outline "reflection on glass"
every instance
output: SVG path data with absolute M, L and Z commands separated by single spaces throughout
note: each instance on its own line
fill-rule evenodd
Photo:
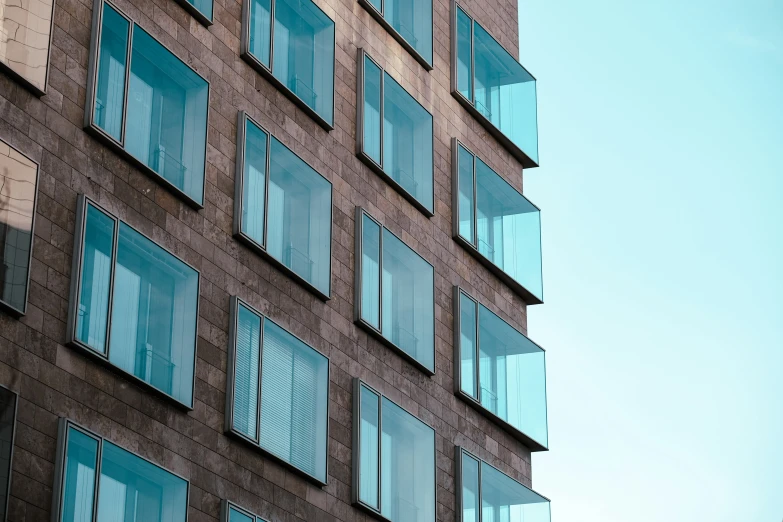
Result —
M 0 63 L 24 79 L 39 91 L 45 91 L 49 56 L 50 34 L 52 27 L 53 0 L 0 0 Z
M 364 61 L 364 85 L 363 130 L 364 134 L 363 139 L 363 152 L 372 159 L 379 165 L 381 165 L 381 139 L 380 135 L 381 127 L 380 118 L 382 71 L 369 57 L 365 56 Z
M 229 510 L 228 522 L 256 522 L 254 517 L 249 516 L 239 511 L 232 507 Z
M 15 414 L 17 398 L 16 394 L 0 386 L 0 520 L 6 520 L 7 509 L 9 500 L 6 495 L 11 477 L 12 461 L 11 463 L 14 430 Z
M 100 42 L 98 53 L 97 81 L 95 94 L 94 123 L 117 141 L 122 140 L 122 135 L 125 83 L 127 48 L 129 38 L 130 22 L 123 17 L 107 4 L 103 4 L 103 11 Z
M 432 65 L 432 33 L 433 29 L 432 12 L 432 0 L 384 0 L 384 17 L 390 24 L 428 63 Z
M 379 396 L 364 386 L 360 386 L 361 396 L 360 445 L 359 484 L 359 499 L 368 506 L 379 510 L 379 471 L 378 467 L 379 463 L 378 431 L 379 421 Z
M 265 209 L 265 196 L 268 134 L 247 118 L 246 123 L 244 157 L 244 172 L 242 202 L 242 224 L 243 232 L 260 245 L 264 245 Z
M 30 256 L 33 238 L 32 228 L 35 206 L 38 166 L 0 139 L 0 302 L 4 303 L 19 312 L 24 312 L 26 308 Z
M 186 0 L 208 19 L 212 21 L 213 9 L 213 0 Z
M 362 214 L 362 246 L 361 271 L 362 281 L 361 318 L 377 329 L 380 329 L 380 241 L 381 227 L 366 215 Z
M 474 398 L 477 398 L 476 384 L 477 333 L 476 326 L 476 303 L 464 294 L 460 292 L 460 361 L 461 387 L 462 391 Z
M 461 522 L 479 522 L 479 505 L 480 501 L 479 496 L 479 462 L 475 459 L 463 452 L 462 455 L 462 517 Z
M 474 234 L 474 205 L 475 201 L 474 188 L 473 164 L 474 158 L 467 150 L 460 146 L 458 149 L 458 184 L 459 188 L 458 199 L 459 234 L 471 243 L 475 245 Z
M 457 66 L 456 71 L 458 91 L 469 100 L 473 102 L 473 76 L 472 69 L 473 65 L 472 52 L 472 21 L 464 11 L 458 7 L 457 10 Z
M 550 522 L 550 510 L 549 501 L 486 463 L 481 462 L 481 498 L 482 520 L 486 522 Z
M 63 469 L 62 511 L 60 522 L 92 522 L 98 452 L 99 441 L 73 428 L 68 428 L 68 440 L 65 455 L 65 461 Z
M 234 369 L 234 385 L 233 428 L 253 440 L 258 441 L 257 417 L 258 413 L 259 375 L 261 324 L 261 318 L 240 303 L 237 307 L 236 339 Z

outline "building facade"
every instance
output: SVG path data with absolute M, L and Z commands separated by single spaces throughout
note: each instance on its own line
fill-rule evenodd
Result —
M 527 337 L 527 306 L 543 303 L 539 209 L 522 194 L 523 170 L 539 165 L 535 80 L 518 61 L 517 0 L 33 0 L 0 2 L 0 522 L 263 522 L 385 520 L 389 522 L 550 522 L 549 500 L 531 489 L 531 452 L 548 450 L 545 351 Z

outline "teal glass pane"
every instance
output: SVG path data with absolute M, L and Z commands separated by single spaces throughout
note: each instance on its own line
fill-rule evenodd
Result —
M 275 0 L 274 19 L 275 17 L 272 73 L 277 78 L 308 106 L 330 124 L 333 120 L 335 29 L 334 22 L 310 0 Z
M 326 482 L 328 377 L 328 359 L 321 354 L 269 320 L 265 320 L 262 356 L 260 442 L 261 447 L 279 458 L 323 482 Z
M 460 364 L 461 390 L 474 398 L 478 398 L 476 387 L 477 363 L 477 352 L 476 348 L 477 344 L 477 318 L 476 303 L 464 294 L 460 293 Z
M 269 69 L 270 65 L 271 33 L 271 0 L 249 0 L 249 15 L 250 22 L 249 35 L 249 52 L 260 62 Z
M 260 317 L 240 303 L 237 307 L 234 384 L 233 428 L 253 440 L 258 440 L 258 429 L 257 425 L 258 409 L 260 354 L 261 347 L 260 342 L 262 322 Z
M 103 8 L 96 78 L 95 105 L 94 110 L 94 123 L 117 141 L 121 141 L 122 133 L 127 49 L 130 27 L 130 22 L 123 17 L 108 4 L 104 3 Z
M 380 135 L 381 129 L 380 117 L 382 72 L 381 70 L 369 57 L 365 56 L 364 63 L 364 95 L 363 118 L 363 152 L 372 159 L 379 165 L 381 165 L 381 139 Z
M 435 432 L 415 417 L 387 399 L 382 397 L 381 482 L 381 514 L 392 522 L 435 522 L 436 505 L 435 498 Z
M 213 15 L 213 0 L 186 0 L 191 4 L 201 13 L 208 19 L 212 21 Z
M 63 473 L 62 508 L 61 522 L 92 522 L 95 488 L 98 447 L 97 440 L 73 428 L 69 428 L 67 432 L 67 443 Z
M 125 143 L 126 150 L 136 158 L 189 197 L 199 203 L 203 202 L 208 104 L 208 85 L 206 81 L 139 27 L 134 26 Z
M 120 226 L 112 309 L 110 362 L 186 405 L 192 405 L 193 399 L 194 370 L 199 273 L 122 222 Z
M 432 266 L 385 228 L 383 232 L 382 289 L 382 326 L 381 333 L 403 351 L 415 359 L 425 367 L 434 371 L 434 271 Z
M 481 462 L 481 505 L 483 522 L 550 522 L 550 510 L 549 501 L 486 463 Z
M 477 158 L 476 162 L 477 230 L 478 247 L 479 252 L 535 296 L 543 301 L 543 289 L 541 256 L 540 211 L 501 177 Z
M 480 402 L 487 409 L 532 439 L 544 446 L 548 446 L 545 371 L 545 352 L 534 343 L 484 306 L 479 305 L 479 364 Z
M 248 119 L 246 122 L 244 152 L 244 169 L 242 203 L 242 232 L 260 245 L 264 245 L 265 205 L 265 194 L 267 155 L 267 142 L 268 134 Z
M 378 10 L 378 12 L 381 12 L 383 8 L 383 0 L 368 0 L 370 4 Z
M 366 215 L 362 215 L 362 240 L 361 277 L 362 283 L 361 290 L 362 294 L 361 305 L 361 318 L 375 328 L 380 329 L 380 247 L 380 238 L 381 230 L 380 226 Z
M 384 17 L 395 30 L 431 65 L 432 61 L 432 33 L 433 29 L 432 12 L 432 0 L 385 0 L 384 11 Z
M 106 353 L 106 336 L 108 324 L 109 297 L 112 274 L 112 256 L 115 220 L 88 203 L 86 207 L 86 219 L 84 233 L 81 273 L 82 279 L 76 317 L 76 339 L 96 351 L 102 353 Z
M 239 511 L 232 507 L 229 508 L 228 522 L 256 522 L 254 517 L 249 516 Z
M 378 444 L 379 438 L 379 396 L 364 386 L 360 387 L 361 410 L 360 428 L 359 496 L 360 501 L 372 508 L 379 510 L 379 467 L 380 457 Z
M 456 70 L 457 82 L 457 88 L 460 93 L 469 100 L 473 102 L 473 78 L 472 39 L 471 35 L 472 21 L 470 18 L 459 6 L 457 9 L 457 66 Z
M 433 116 L 385 72 L 384 74 L 384 101 L 383 168 L 386 173 L 429 210 L 433 211 Z
M 276 139 L 271 139 L 270 174 L 267 199 L 267 226 L 266 249 L 269 254 L 327 296 L 330 291 L 331 231 L 331 209 L 332 187 L 330 183 L 291 151 Z
M 458 185 L 459 187 L 458 200 L 459 235 L 475 246 L 474 229 L 474 206 L 475 202 L 474 189 L 474 168 L 473 166 L 474 156 L 460 145 L 458 147 Z
M 462 507 L 461 505 L 462 515 L 461 522 L 480 522 L 479 517 L 479 462 L 475 459 L 463 452 L 462 455 L 462 475 L 461 479 L 462 491 Z
M 188 499 L 188 485 L 185 480 L 105 440 L 103 445 L 98 505 L 98 521 L 127 522 L 185 522 L 187 517 Z
M 0 520 L 5 521 L 8 510 L 9 499 L 6 495 L 11 477 L 13 440 L 17 396 L 12 392 L 4 388 L 0 387 Z
M 477 110 L 537 164 L 538 160 L 536 81 L 519 62 L 504 49 L 476 22 L 474 28 L 475 51 L 474 55 L 475 77 L 475 97 L 474 104 Z

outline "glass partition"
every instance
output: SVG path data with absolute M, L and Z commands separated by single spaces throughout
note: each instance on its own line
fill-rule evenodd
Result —
M 54 0 L 0 0 L 0 68 L 23 82 L 24 86 L 33 91 L 37 96 L 46 94 L 50 52 L 50 43 L 52 27 Z
M 15 429 L 17 406 L 18 399 L 17 394 L 1 385 L 0 386 L 0 520 L 5 521 L 8 513 L 8 507 L 11 489 L 12 467 L 13 451 L 15 439 Z
M 428 70 L 432 70 L 433 58 L 433 7 L 432 0 L 361 0 L 360 2 L 390 33 L 396 39 Z

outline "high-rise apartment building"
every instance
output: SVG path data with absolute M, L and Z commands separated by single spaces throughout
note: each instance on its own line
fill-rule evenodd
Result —
M 382 520 L 389 522 L 550 522 L 549 501 L 531 489 L 530 453 L 548 449 L 544 351 L 525 335 L 527 306 L 543 302 L 539 209 L 522 194 L 523 169 L 538 166 L 536 81 L 517 60 L 517 0 L 0 0 L 0 522 L 312 522 Z

